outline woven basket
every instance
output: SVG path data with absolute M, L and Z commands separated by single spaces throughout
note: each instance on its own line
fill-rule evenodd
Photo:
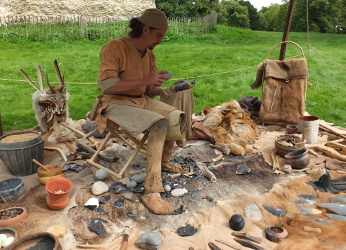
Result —
M 305 148 L 305 143 L 302 139 L 301 137 L 293 135 L 281 135 L 276 138 L 275 143 L 276 152 L 281 156 L 283 157 L 288 153 Z

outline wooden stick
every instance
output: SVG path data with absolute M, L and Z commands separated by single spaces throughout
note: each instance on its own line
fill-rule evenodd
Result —
M 86 151 L 94 155 L 96 152 L 96 150 L 95 150 L 89 146 L 85 143 L 81 141 L 77 140 L 76 143 L 77 146 L 84 149 Z M 107 156 L 102 154 L 101 155 L 99 151 L 97 155 L 100 159 L 110 162 L 114 162 L 119 159 L 116 157 Z
M 117 174 L 113 171 L 102 166 L 101 165 L 94 162 L 90 159 L 87 159 L 86 162 L 93 166 L 97 168 L 106 170 L 109 174 L 117 178 L 117 179 L 121 179 L 122 177 L 121 175 Z
M 346 135 L 344 135 L 336 131 L 331 128 L 329 128 L 326 126 L 322 124 L 319 124 L 319 126 L 321 129 L 326 131 L 327 132 L 331 133 L 340 137 L 344 139 L 346 139 Z
M 215 241 L 219 242 L 228 246 L 234 249 L 239 250 L 241 249 L 239 248 L 236 246 L 235 246 L 232 244 L 223 240 L 221 240 L 215 239 Z
M 64 123 L 62 123 L 60 124 L 69 129 L 78 135 L 82 137 L 86 136 L 85 135 L 84 133 Z M 97 144 L 97 141 L 90 137 L 87 137 L 89 138 L 85 138 L 93 144 Z
M 50 172 L 50 170 L 45 167 L 45 166 L 40 163 L 35 159 L 32 159 L 32 161 L 41 167 L 46 171 Z

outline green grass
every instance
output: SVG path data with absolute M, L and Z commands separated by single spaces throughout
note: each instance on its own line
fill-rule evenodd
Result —
M 211 107 L 219 105 L 230 100 L 237 100 L 244 96 L 256 96 L 261 97 L 261 89 L 252 90 L 250 86 L 255 80 L 258 65 L 267 58 L 268 53 L 272 47 L 281 41 L 283 33 L 251 31 L 222 26 L 217 26 L 215 32 L 211 34 L 196 36 L 180 36 L 169 34 L 165 41 L 155 48 L 158 70 L 169 70 L 173 72 L 173 80 L 168 81 L 165 86 L 170 86 L 175 80 L 182 79 L 194 80 L 198 83 L 193 89 L 196 104 L 194 110 L 198 113 L 205 107 Z M 96 83 L 98 78 L 99 54 L 101 47 L 108 41 L 104 40 L 94 41 L 83 40 L 60 43 L 56 42 L 39 42 L 19 41 L 15 43 L 4 42 L 0 43 L 0 79 L 25 80 L 18 70 L 22 68 L 32 80 L 37 81 L 36 65 L 40 64 L 43 69 L 48 71 L 50 82 L 56 82 L 53 67 L 53 60 L 58 60 L 62 72 L 67 83 Z M 309 113 L 340 126 L 345 126 L 344 107 L 346 80 L 345 74 L 346 60 L 346 35 L 310 33 L 308 41 L 307 33 L 290 33 L 289 39 L 299 44 L 304 50 L 308 63 L 310 77 L 308 81 L 312 83 L 307 92 L 306 108 Z M 31 128 L 37 124 L 31 102 L 31 97 L 35 90 L 27 81 L 14 81 L 0 80 L 0 109 L 4 132 Z M 70 94 L 69 107 L 70 117 L 75 120 L 85 118 L 85 114 L 89 111 L 95 98 L 100 92 L 94 84 L 67 84 L 67 89 Z M 299 49 L 291 44 L 287 44 L 286 59 L 295 56 L 301 57 Z M 270 54 L 269 59 L 278 59 L 280 50 L 280 45 Z M 309 52 L 307 45 L 309 43 L 326 57 L 313 50 Z M 344 67 L 343 68 L 330 61 L 331 60 Z

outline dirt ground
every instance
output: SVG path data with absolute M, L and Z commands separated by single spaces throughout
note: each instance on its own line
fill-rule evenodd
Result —
M 234 241 L 228 222 L 232 215 L 237 214 L 244 216 L 246 206 L 253 203 L 259 206 L 264 217 L 258 222 L 245 217 L 246 227 L 241 231 L 262 239 L 260 246 L 266 249 L 275 249 L 279 245 L 266 239 L 264 233 L 265 227 L 277 224 L 285 227 L 292 235 L 296 234 L 297 226 L 293 226 L 287 221 L 294 221 L 299 217 L 295 208 L 289 207 L 289 216 L 284 220 L 268 213 L 261 205 L 266 205 L 286 208 L 289 199 L 294 199 L 293 193 L 297 192 L 317 195 L 324 203 L 328 195 L 314 190 L 306 184 L 310 177 L 304 172 L 279 175 L 274 173 L 272 165 L 267 161 L 268 150 L 264 153 L 259 150 L 263 142 L 275 153 L 273 137 L 278 133 L 282 133 L 282 128 L 276 126 L 276 131 L 263 129 L 260 138 L 253 145 L 254 153 L 243 156 L 226 155 L 220 161 L 213 161 L 217 156 L 216 151 L 209 146 L 210 142 L 201 140 L 189 141 L 186 147 L 177 149 L 174 158 L 185 159 L 206 163 L 216 178 L 217 182 L 212 182 L 202 175 L 192 175 L 188 177 L 179 177 L 167 180 L 189 191 L 181 197 L 171 197 L 168 193 L 163 195 L 176 209 L 181 208 L 183 212 L 176 215 L 162 216 L 154 215 L 147 210 L 140 201 L 141 192 L 126 192 L 118 194 L 111 191 L 96 197 L 109 194 L 111 198 L 109 202 L 100 206 L 109 212 L 101 215 L 88 209 L 84 205 L 89 198 L 95 197 L 90 190 L 93 183 L 97 180 L 94 175 L 97 169 L 89 165 L 78 162 L 86 168 L 78 173 L 68 173 L 66 177 L 73 181 L 74 187 L 70 195 L 70 201 L 67 207 L 60 211 L 53 211 L 49 209 L 45 201 L 47 194 L 45 187 L 38 183 L 36 174 L 22 177 L 25 181 L 25 193 L 18 201 L 6 203 L 0 203 L 0 209 L 17 206 L 24 207 L 28 210 L 29 216 L 24 220 L 11 226 L 16 229 L 20 237 L 31 234 L 46 231 L 48 227 L 59 224 L 66 227 L 67 233 L 58 240 L 64 249 L 120 249 L 123 233 L 130 233 L 128 249 L 140 249 L 134 245 L 140 234 L 150 231 L 158 232 L 164 237 L 160 249 L 209 249 L 208 243 L 212 242 L 222 249 L 234 249 L 224 244 L 220 243 L 216 239 L 227 241 L 239 249 L 248 249 Z M 107 149 L 107 155 L 120 157 L 115 163 L 99 162 L 108 167 L 118 172 L 132 151 L 120 145 Z M 100 218 L 106 220 L 105 227 L 107 234 L 103 236 L 99 236 L 88 227 L 91 218 Z M 45 150 L 43 164 L 63 164 L 61 157 L 56 153 Z M 195 235 L 187 237 L 178 236 L 177 229 L 191 223 L 198 230 Z M 145 166 L 145 155 L 140 153 L 133 162 L 134 166 Z M 0 172 L 2 180 L 12 177 L 4 165 L 0 161 Z M 126 197 L 123 208 L 116 208 L 112 206 L 113 201 L 122 196 Z M 240 164 L 250 167 L 251 171 L 247 174 L 240 175 L 235 172 Z M 131 167 L 124 173 L 125 177 L 145 170 Z M 293 182 L 295 187 L 301 185 L 301 189 L 290 192 L 287 188 Z M 346 226 L 345 221 L 344 223 L 333 221 L 335 229 Z M 322 239 L 323 247 L 329 245 L 335 248 L 335 244 Z M 109 185 L 118 180 L 110 177 L 104 181 Z M 340 246 L 345 247 L 346 242 L 340 241 Z M 312 238 L 311 234 L 307 236 L 300 230 L 303 236 Z M 339 177 L 344 175 L 338 175 L 333 171 L 333 176 Z M 339 163 L 340 169 L 346 169 L 343 165 Z M 104 246 L 108 243 L 112 243 L 110 248 Z M 338 196 L 346 197 L 345 192 Z M 315 166 L 319 166 L 317 162 L 312 161 Z M 93 247 L 84 245 L 98 245 Z M 318 226 L 324 230 L 324 226 Z

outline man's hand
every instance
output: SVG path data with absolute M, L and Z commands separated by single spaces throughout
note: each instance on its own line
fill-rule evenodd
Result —
M 147 77 L 146 81 L 146 85 L 149 86 L 151 85 L 160 86 L 165 83 L 166 83 L 166 81 L 170 79 L 169 75 L 167 74 L 171 71 L 156 71 Z

